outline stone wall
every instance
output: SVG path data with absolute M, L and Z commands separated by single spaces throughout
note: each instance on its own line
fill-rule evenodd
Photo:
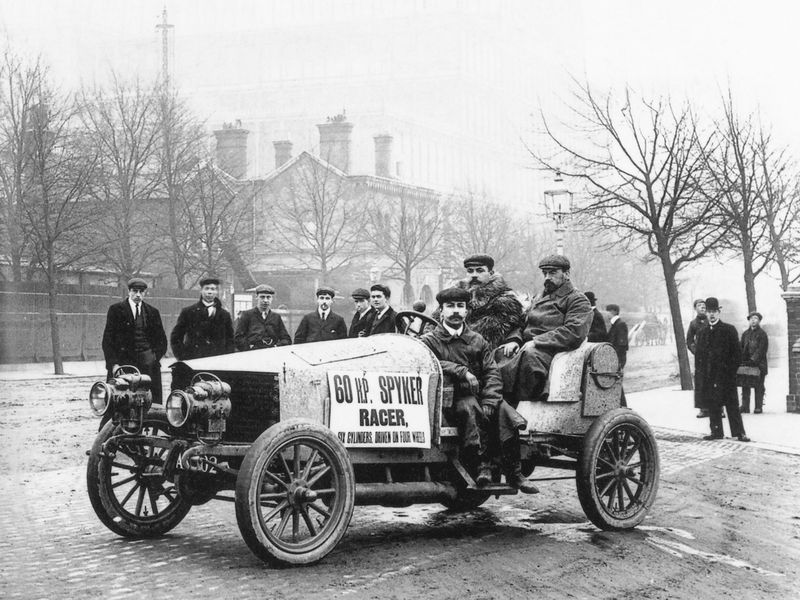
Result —
M 787 310 L 787 333 L 789 380 L 789 392 L 787 396 L 787 412 L 793 412 L 800 413 L 800 287 L 792 287 L 782 295 L 786 302 Z

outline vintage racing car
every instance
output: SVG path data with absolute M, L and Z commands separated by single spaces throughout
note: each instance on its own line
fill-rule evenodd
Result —
M 120 368 L 112 381 L 97 381 L 90 390 L 91 411 L 106 419 L 89 453 L 87 480 L 90 502 L 101 521 L 115 534 L 136 538 L 160 536 L 175 527 L 193 507 L 214 499 L 234 501 L 238 525 L 245 542 L 256 555 L 273 564 L 292 565 L 316 562 L 332 551 L 347 530 L 355 505 L 407 506 L 416 503 L 440 503 L 452 509 L 476 508 L 491 496 L 514 494 L 518 491 L 499 482 L 480 489 L 459 459 L 459 439 L 451 420 L 452 388 L 444 379 L 438 359 L 415 336 L 414 325 L 429 319 L 413 312 L 399 313 L 398 322 L 409 335 L 393 334 L 250 351 L 173 363 L 171 392 L 162 407 L 152 406 L 149 378 L 131 367 Z M 655 499 L 659 480 L 659 457 L 655 438 L 648 424 L 633 411 L 620 407 L 621 383 L 616 354 L 609 344 L 585 343 L 575 351 L 558 354 L 552 364 L 547 399 L 520 403 L 517 410 L 529 421 L 519 443 L 524 473 L 529 476 L 537 466 L 574 470 L 579 500 L 589 520 L 602 529 L 629 529 L 641 523 Z

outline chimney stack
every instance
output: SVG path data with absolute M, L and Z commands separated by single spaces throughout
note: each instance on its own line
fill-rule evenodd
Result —
M 344 113 L 333 117 L 329 117 L 326 123 L 317 125 L 320 135 L 320 156 L 322 159 L 346 173 L 349 171 L 350 161 L 350 135 L 354 125 L 346 120 Z
M 214 131 L 216 142 L 216 157 L 218 166 L 223 170 L 236 179 L 244 179 L 247 172 L 247 139 L 249 131 L 241 127 L 241 121 L 237 119 L 235 123 L 224 123 L 222 129 Z
M 383 133 L 374 136 L 375 150 L 375 175 L 383 177 L 391 177 L 391 157 L 393 137 L 387 133 Z
M 293 145 L 291 141 L 287 140 L 273 141 L 275 153 L 275 169 L 279 168 L 292 158 L 292 151 Z

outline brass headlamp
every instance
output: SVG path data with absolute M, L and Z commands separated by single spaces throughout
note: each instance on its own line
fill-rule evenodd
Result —
M 141 374 L 135 366 L 125 365 L 118 368 L 114 373 L 114 377 L 108 381 L 97 381 L 92 385 L 89 395 L 90 408 L 95 416 L 100 417 L 110 414 L 113 422 L 120 423 L 125 433 L 138 433 L 141 429 L 143 418 L 152 405 L 151 376 Z

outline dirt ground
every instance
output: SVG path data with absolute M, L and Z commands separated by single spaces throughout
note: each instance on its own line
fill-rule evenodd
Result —
M 348 532 L 336 550 L 321 563 L 301 569 L 279 570 L 267 568 L 251 554 L 239 536 L 232 506 L 218 501 L 193 509 L 185 521 L 168 537 L 136 546 L 108 532 L 94 516 L 85 494 L 85 451 L 91 444 L 99 421 L 90 416 L 86 396 L 92 379 L 3 382 L 0 400 L 0 428 L 3 432 L 4 461 L 0 461 L 0 492 L 4 498 L 2 536 L 7 564 L 0 568 L 0 596 L 9 597 L 47 597 L 149 597 L 148 586 L 166 576 L 142 567 L 141 556 L 151 564 L 168 565 L 169 597 L 188 598 L 218 590 L 243 598 L 423 598 L 437 600 L 461 598 L 798 598 L 800 586 L 800 457 L 750 448 L 732 441 L 710 442 L 658 432 L 663 471 L 657 502 L 643 525 L 630 532 L 602 532 L 587 522 L 578 501 L 573 480 L 540 483 L 541 494 L 490 499 L 481 509 L 456 514 L 436 505 L 417 505 L 403 509 L 358 506 Z M 75 561 L 63 560 L 65 550 L 100 558 L 109 551 L 117 559 L 92 562 L 92 577 L 75 576 Z M 560 475 L 564 472 L 537 471 L 533 478 Z M 50 507 L 46 516 L 33 509 L 43 503 Z M 40 568 L 28 570 L 28 554 Z

